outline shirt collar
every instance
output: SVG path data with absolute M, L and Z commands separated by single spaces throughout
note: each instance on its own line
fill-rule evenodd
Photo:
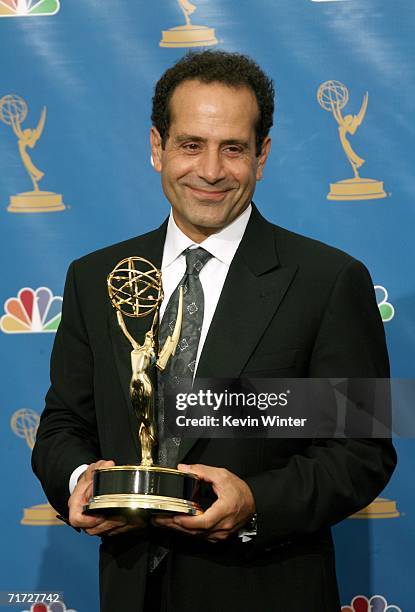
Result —
M 182 254 L 184 250 L 192 246 L 201 246 L 213 256 L 229 266 L 234 256 L 245 231 L 252 209 L 251 203 L 241 214 L 228 225 L 216 233 L 211 235 L 199 244 L 195 243 L 179 229 L 174 220 L 172 212 L 170 213 L 167 230 L 163 254 L 162 268 L 166 268 Z

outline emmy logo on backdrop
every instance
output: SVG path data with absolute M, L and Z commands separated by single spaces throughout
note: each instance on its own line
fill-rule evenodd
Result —
M 45 212 L 61 211 L 65 209 L 61 195 L 52 192 L 39 190 L 39 183 L 45 174 L 35 166 L 29 154 L 28 149 L 33 149 L 42 135 L 46 119 L 46 107 L 43 108 L 38 124 L 36 128 L 22 128 L 22 124 L 27 117 L 28 109 L 26 102 L 20 97 L 16 95 L 6 95 L 0 99 L 0 120 L 11 127 L 17 139 L 19 153 L 24 166 L 33 184 L 33 190 L 11 196 L 8 211 L 18 213 Z
M 330 190 L 327 198 L 331 200 L 360 200 L 386 198 L 386 194 L 383 187 L 383 182 L 378 180 L 360 177 L 359 170 L 366 161 L 357 155 L 348 140 L 348 136 L 353 136 L 363 121 L 366 113 L 368 102 L 368 93 L 365 94 L 359 113 L 355 115 L 350 114 L 343 116 L 342 111 L 349 99 L 349 92 L 345 85 L 337 81 L 331 80 L 321 84 L 317 93 L 317 100 L 323 109 L 332 113 L 338 125 L 339 137 L 346 156 L 352 167 L 354 174 L 353 178 L 343 180 L 330 184 Z
M 216 38 L 214 29 L 204 26 L 191 24 L 190 15 L 198 8 L 188 0 L 178 0 L 180 8 L 183 12 L 186 21 L 185 25 L 175 27 L 166 31 L 162 31 L 162 39 L 159 44 L 162 47 L 200 47 L 216 45 L 218 42 Z
M 387 519 L 400 517 L 400 513 L 397 507 L 397 503 L 396 501 L 378 497 L 371 504 L 354 514 L 348 517 L 350 519 Z
M 30 449 L 33 449 L 40 418 L 36 412 L 30 409 L 19 409 L 12 415 L 10 424 L 13 432 L 19 437 L 24 439 Z M 33 506 L 29 508 L 25 508 L 23 517 L 20 522 L 24 525 L 39 526 L 62 525 L 63 523 L 56 518 L 56 512 L 48 503 Z

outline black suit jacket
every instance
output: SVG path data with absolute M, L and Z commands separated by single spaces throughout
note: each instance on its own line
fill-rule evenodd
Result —
M 163 544 L 169 546 L 169 600 L 172 611 L 187 612 L 196 608 L 200 611 L 333 612 L 339 609 L 330 526 L 368 504 L 384 488 L 397 461 L 391 443 L 385 440 L 182 439 L 179 460 L 227 468 L 248 482 L 254 495 L 258 516 L 258 536 L 246 545 L 235 536 L 217 545 L 173 533 Z M 389 371 L 384 332 L 369 274 L 362 264 L 344 253 L 266 222 L 254 208 L 243 238 L 232 263 L 203 349 L 197 373 L 198 377 L 388 377 Z M 33 454 L 33 466 L 53 507 L 67 516 L 68 480 L 76 466 L 105 458 L 120 464 L 136 463 L 139 452 L 135 420 L 128 397 L 131 347 L 119 329 L 107 295 L 106 276 L 122 258 L 139 254 L 160 267 L 167 223 L 155 231 L 88 255 L 70 265 L 65 289 L 62 319 L 55 341 L 51 364 L 51 380 Z M 165 532 L 152 528 L 139 533 L 103 539 L 100 558 L 101 611 L 114 612 L 122 608 L 140 610 L 145 587 L 149 541 L 158 542 Z M 142 319 L 129 321 L 130 330 L 140 342 L 149 323 Z

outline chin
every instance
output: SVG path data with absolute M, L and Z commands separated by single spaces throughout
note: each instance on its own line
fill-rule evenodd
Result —
M 188 220 L 194 226 L 200 228 L 219 230 L 223 228 L 227 223 L 227 221 L 223 219 L 213 218 L 208 218 L 200 216 L 200 217 Z

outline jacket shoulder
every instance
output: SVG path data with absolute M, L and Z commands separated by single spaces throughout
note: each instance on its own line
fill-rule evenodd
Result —
M 166 222 L 158 228 L 145 234 L 126 240 L 92 252 L 73 261 L 69 268 L 65 285 L 64 302 L 69 298 L 65 297 L 75 291 L 81 305 L 88 310 L 89 305 L 93 311 L 97 303 L 104 303 L 108 302 L 107 277 L 120 261 L 126 258 L 135 256 L 145 258 L 158 268 L 161 264 L 166 227 Z
M 288 265 L 294 262 L 298 264 L 302 269 L 309 269 L 315 277 L 321 274 L 335 273 L 353 263 L 363 265 L 345 251 L 312 238 L 307 237 L 283 228 L 279 226 L 273 225 L 273 229 L 275 236 L 277 251 L 282 265 Z
M 112 270 L 119 261 L 125 258 L 135 256 L 145 257 L 149 253 L 153 253 L 160 250 L 160 245 L 164 243 L 165 229 L 165 224 L 156 229 L 141 235 L 108 246 L 92 252 L 81 257 L 72 263 L 80 272 L 85 271 L 104 269 L 107 273 Z

